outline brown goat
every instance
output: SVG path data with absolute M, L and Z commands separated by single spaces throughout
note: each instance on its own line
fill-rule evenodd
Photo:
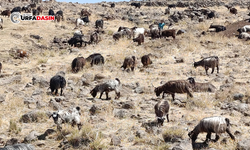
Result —
M 156 117 L 157 117 L 158 125 L 159 126 L 161 125 L 162 126 L 164 122 L 165 118 L 164 119 L 165 114 L 168 122 L 169 122 L 169 109 L 170 107 L 168 101 L 164 100 L 159 102 L 154 106 Z
M 161 34 L 161 37 L 168 37 L 172 36 L 174 40 L 176 36 L 176 30 L 172 29 L 168 30 L 163 30 Z
M 43 6 L 39 6 L 38 8 L 37 6 L 37 9 L 41 15 L 43 11 Z
M 17 56 L 23 58 L 24 57 L 28 57 L 28 53 L 26 51 L 22 50 L 17 50 Z
M 83 16 L 90 16 L 92 14 L 88 11 L 86 10 L 88 9 L 82 9 L 80 13 L 82 17 Z
M 10 17 L 11 11 L 9 10 L 6 10 L 2 11 L 1 15 L 3 16 L 7 16 Z
M 140 44 L 144 43 L 144 35 L 143 34 L 139 34 L 139 36 L 138 37 L 133 39 L 133 42 L 138 42 L 138 45 L 142 45 Z
M 149 56 L 149 54 L 147 55 L 145 55 L 141 57 L 141 61 L 144 67 L 148 66 L 148 65 L 152 64 L 152 62 Z
M 136 63 L 135 56 L 131 56 L 133 57 L 127 57 L 125 58 L 122 66 L 121 67 L 122 69 L 123 67 L 125 71 L 128 67 L 129 69 L 130 67 L 131 71 L 134 71 L 134 67 L 135 69 Z
M 193 92 L 211 92 L 211 93 L 215 92 L 216 88 L 213 84 L 209 83 L 202 83 L 196 82 L 194 87 L 193 88 Z
M 83 69 L 84 64 L 85 66 L 86 60 L 83 58 L 85 57 L 79 57 L 75 58 L 72 62 L 72 66 L 71 64 L 72 70 L 75 74 L 76 73 L 80 70 Z
M 236 15 L 237 13 L 237 9 L 235 8 L 231 8 L 229 9 L 230 13 L 231 13 Z
M 175 93 L 187 93 L 188 96 L 193 97 L 192 92 L 191 94 L 192 89 L 195 84 L 195 82 L 194 78 L 190 77 L 190 78 L 187 79 L 189 80 L 173 80 L 169 81 L 163 85 L 156 88 L 155 88 L 154 92 L 156 93 L 156 96 L 160 96 L 161 93 L 163 93 L 162 98 L 164 98 L 164 93 L 171 94 L 172 96 L 173 101 L 174 101 L 175 95 Z

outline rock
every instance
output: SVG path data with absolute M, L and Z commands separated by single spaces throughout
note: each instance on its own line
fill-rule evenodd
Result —
M 141 138 L 145 137 L 146 133 L 142 130 L 137 130 L 135 134 L 137 138 L 138 137 Z
M 51 99 L 49 103 L 49 106 L 53 108 L 53 110 L 60 110 L 62 107 L 59 103 L 55 102 L 57 101 L 53 99 Z
M 96 74 L 94 78 L 94 81 L 105 79 L 107 79 L 107 77 L 101 74 Z
M 4 102 L 6 98 L 6 96 L 4 95 L 0 95 L 0 103 Z
M 13 150 L 11 149 L 15 150 L 13 149 L 18 150 L 20 150 L 18 149 L 23 150 L 35 150 L 35 147 L 33 145 L 29 144 L 19 143 L 21 144 L 18 144 L 6 146 L 4 148 L 8 150 Z
M 244 139 L 246 140 L 239 141 L 237 144 L 237 148 L 235 149 L 240 150 L 250 150 L 250 139 Z
M 110 144 L 115 146 L 119 146 L 121 143 L 121 139 L 117 136 L 114 135 L 113 137 L 112 135 L 111 142 Z
M 235 95 L 234 93 L 233 99 L 236 100 L 242 100 L 244 96 L 244 95 L 240 93 L 236 93 Z
M 78 53 L 80 50 L 76 48 L 71 48 L 69 49 L 70 53 Z
M 12 84 L 10 83 L 17 83 L 21 82 L 22 77 L 20 76 L 22 75 L 17 75 L 17 76 L 6 78 L 4 78 L 0 79 L 0 86 Z
M 94 77 L 93 74 L 88 73 L 84 73 L 81 77 L 86 79 L 88 81 L 93 81 Z
M 49 87 L 49 82 L 46 80 L 41 76 L 34 76 L 32 79 L 32 84 L 34 85 L 38 85 L 40 88 Z
M 21 122 L 26 123 L 35 122 L 39 122 L 42 118 L 43 120 L 43 114 L 42 116 L 43 112 L 35 110 L 32 111 L 27 113 L 23 115 L 22 116 L 20 120 Z
M 39 133 L 35 131 L 32 131 L 30 134 L 25 137 L 23 142 L 26 143 L 31 143 L 29 142 L 34 141 L 38 139 L 38 137 Z
M 123 109 L 114 109 L 113 114 L 114 112 L 114 117 L 116 117 L 120 119 L 125 118 L 127 115 L 127 111 Z
M 126 102 L 120 102 L 120 104 L 121 104 L 123 109 L 134 109 L 135 107 L 133 102 L 128 101 Z

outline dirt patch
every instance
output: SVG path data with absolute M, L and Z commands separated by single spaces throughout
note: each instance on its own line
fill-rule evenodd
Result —
M 238 34 L 237 29 L 246 25 L 250 25 L 250 22 L 249 22 L 242 20 L 243 21 L 235 22 L 233 23 L 228 25 L 227 27 L 226 25 L 226 30 L 220 33 L 221 34 L 228 37 L 232 37 L 237 35 L 238 37 L 239 33 Z

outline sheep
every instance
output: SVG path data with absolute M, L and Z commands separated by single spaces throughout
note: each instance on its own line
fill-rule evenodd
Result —
M 241 32 L 243 33 L 239 33 L 241 34 L 237 37 L 240 39 L 246 39 L 246 40 L 250 39 L 250 34 L 246 32 Z
M 163 85 L 155 88 L 154 92 L 156 93 L 156 96 L 160 96 L 161 93 L 163 93 L 162 97 L 164 100 L 164 93 L 170 94 L 172 95 L 172 99 L 174 102 L 175 98 L 175 93 L 187 93 L 188 96 L 193 97 L 192 92 L 191 94 L 192 89 L 195 84 L 195 82 L 194 78 L 190 77 L 190 78 L 187 79 L 189 80 L 173 80 L 169 81 Z
M 188 135 L 192 140 L 192 142 L 196 142 L 195 141 L 200 133 L 205 132 L 207 133 L 206 140 L 204 141 L 205 143 L 209 142 L 210 139 L 211 141 L 211 134 L 214 133 L 216 134 L 216 138 L 212 141 L 215 142 L 217 142 L 218 141 L 220 137 L 219 136 L 220 133 L 224 133 L 227 132 L 233 141 L 234 139 L 235 141 L 235 137 L 231 134 L 230 129 L 230 120 L 227 118 L 226 118 L 219 116 L 215 116 L 211 117 L 203 118 L 198 124 L 192 131 L 188 133 Z
M 209 83 L 203 83 L 195 82 L 195 86 L 193 88 L 193 92 L 209 92 L 214 93 L 216 89 L 216 88 L 213 84 Z
M 82 125 L 82 124 L 80 120 L 80 114 L 81 116 L 80 110 L 81 112 L 80 107 L 76 106 L 78 107 L 68 110 L 60 110 L 56 112 L 54 112 L 48 117 L 50 118 L 52 117 L 54 121 L 54 122 L 57 126 L 57 129 L 60 130 L 62 129 L 61 125 L 65 123 L 70 123 L 74 128 L 74 125 L 77 125 L 78 126 L 78 130 L 80 130 Z
M 197 62 L 194 62 L 194 66 L 195 68 L 199 66 L 201 66 L 205 68 L 206 74 L 207 76 L 208 74 L 207 72 L 209 68 L 212 68 L 212 70 L 211 74 L 213 74 L 215 66 L 216 68 L 217 66 L 217 73 L 219 73 L 219 60 L 218 56 L 211 56 L 209 57 L 203 58 L 203 59 Z
M 71 64 L 72 70 L 75 74 L 76 73 L 80 70 L 82 69 L 86 62 L 87 61 L 83 58 L 85 57 L 79 57 L 75 58 L 72 62 L 72 66 Z
M 169 109 L 170 107 L 168 101 L 164 100 L 159 102 L 154 106 L 156 117 L 157 117 L 158 125 L 159 126 L 161 125 L 162 127 L 165 119 L 164 116 L 166 115 L 167 120 L 169 123 Z
M 243 26 L 243 27 L 238 29 L 237 31 L 240 33 L 245 32 L 249 32 L 250 30 L 250 25 L 247 25 Z
M 0 61 L 0 72 L 1 74 L 2 67 L 2 63 Z
M 60 94 L 62 97 L 63 89 L 66 85 L 66 81 L 64 77 L 64 75 L 60 74 L 58 74 L 54 76 L 50 79 L 50 87 L 49 87 L 51 90 L 52 95 L 55 89 L 56 90 L 55 93 L 55 95 L 57 95 L 59 87 L 60 89 L 61 87 L 61 94 Z
M 108 100 L 109 99 L 108 94 L 111 91 L 115 91 L 116 95 L 115 99 L 119 99 L 120 95 L 119 88 L 121 84 L 119 79 L 117 78 L 114 79 L 116 80 L 108 80 L 108 81 L 101 84 L 96 85 L 94 89 L 91 90 L 90 94 L 95 98 L 98 92 L 100 92 L 100 96 L 99 98 L 100 100 L 104 91 L 106 94 L 106 100 Z
M 134 67 L 135 69 L 136 63 L 135 56 L 131 56 L 133 57 L 127 57 L 125 58 L 122 66 L 121 67 L 122 69 L 123 67 L 125 71 L 128 67 L 129 69 L 130 67 L 131 71 L 134 71 Z
M 145 55 L 141 57 L 141 61 L 144 67 L 149 66 L 147 65 L 152 64 L 152 62 L 149 56 L 150 54 L 146 55 Z

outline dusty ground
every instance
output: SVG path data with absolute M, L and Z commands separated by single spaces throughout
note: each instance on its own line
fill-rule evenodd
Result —
M 178 144 L 184 149 L 193 149 L 187 134 L 202 118 L 212 116 L 222 116 L 230 118 L 232 125 L 232 133 L 236 133 L 236 141 L 232 141 L 227 134 L 222 134 L 219 142 L 209 144 L 209 148 L 222 149 L 235 149 L 238 142 L 249 137 L 249 111 L 248 97 L 250 88 L 249 41 L 245 42 L 240 40 L 232 34 L 239 27 L 248 23 L 239 22 L 249 11 L 244 8 L 239 8 L 239 14 L 235 16 L 229 13 L 224 6 L 209 8 L 219 13 L 219 17 L 199 23 L 186 18 L 170 28 L 178 29 L 184 29 L 188 32 L 177 37 L 175 41 L 171 38 L 151 40 L 147 36 L 144 44 L 140 46 L 125 38 L 115 43 L 111 35 L 121 26 L 131 27 L 136 26 L 133 22 L 119 19 L 104 21 L 105 34 L 101 35 L 102 41 L 96 45 L 89 45 L 79 48 L 78 52 L 70 53 L 71 46 L 66 46 L 61 49 L 51 43 L 55 36 L 64 38 L 73 36 L 75 25 L 67 19 L 59 23 L 51 21 L 23 21 L 18 24 L 13 24 L 9 18 L 4 17 L 4 28 L 0 33 L 1 40 L 0 55 L 0 62 L 4 65 L 0 77 L 0 94 L 6 100 L 0 104 L 0 137 L 5 141 L 15 137 L 21 142 L 32 130 L 42 134 L 48 129 L 57 129 L 53 121 L 45 113 L 55 111 L 49 101 L 57 96 L 51 96 L 48 86 L 40 88 L 37 84 L 32 86 L 32 78 L 41 76 L 47 81 L 59 71 L 66 72 L 67 87 L 64 91 L 64 96 L 59 98 L 65 100 L 59 104 L 62 109 L 77 106 L 82 108 L 82 116 L 83 128 L 79 133 L 76 127 L 68 125 L 63 126 L 63 133 L 57 132 L 50 135 L 44 140 L 37 140 L 30 142 L 38 149 L 59 149 L 59 143 L 66 139 L 73 145 L 80 142 L 74 139 L 90 139 L 89 143 L 85 145 L 82 143 L 77 149 L 170 149 Z M 171 96 L 166 97 L 170 104 L 170 123 L 165 122 L 163 127 L 153 129 L 149 131 L 142 127 L 142 123 L 155 120 L 154 105 L 161 99 L 156 97 L 153 91 L 155 86 L 160 86 L 161 82 L 178 79 L 186 79 L 191 76 L 198 82 L 210 82 L 217 87 L 217 93 L 194 93 L 194 98 L 187 100 L 186 94 L 176 94 L 176 98 L 187 102 L 185 107 L 171 103 Z M 54 6 L 55 10 L 63 9 L 66 18 L 77 18 L 81 8 L 88 8 L 93 12 L 90 17 L 91 23 L 81 28 L 85 35 L 94 30 L 94 23 L 96 19 L 101 19 L 100 14 L 104 13 L 117 14 L 114 9 L 104 8 L 97 4 L 46 3 L 47 8 Z M 95 74 L 100 74 L 107 78 L 120 78 L 122 85 L 120 100 L 114 100 L 114 93 L 110 92 L 111 100 L 106 101 L 92 98 L 89 92 L 96 84 L 103 81 L 94 81 Z M 76 74 L 71 72 L 71 63 L 74 58 L 80 55 L 86 58 L 93 53 L 101 53 L 105 58 L 105 65 L 92 67 L 88 65 L 81 71 Z M 204 68 L 193 68 L 193 60 L 198 61 L 203 57 L 217 55 L 220 59 L 220 73 L 210 74 L 206 76 Z M 122 71 L 121 66 L 125 57 L 135 55 L 137 58 L 138 64 L 134 72 Z M 199 36 L 202 31 L 207 30 L 211 23 L 227 25 L 228 30 L 223 33 L 211 33 L 204 36 Z M 40 115 L 37 122 L 25 123 L 19 121 L 23 114 L 39 109 Z M 15 59 L 10 54 L 11 49 L 22 49 L 29 53 L 29 58 Z M 143 68 L 140 62 L 140 57 L 151 52 L 153 64 L 147 68 Z M 145 12 L 164 11 L 165 7 L 143 7 L 139 10 L 130 10 L 137 12 Z M 36 98 L 43 107 L 37 108 L 37 104 L 24 104 L 24 100 L 31 97 Z M 244 105 L 244 109 L 231 108 L 223 109 L 225 104 Z M 245 95 L 242 101 L 233 100 L 234 93 L 241 93 Z M 89 110 L 94 104 L 99 109 L 96 115 L 91 116 Z M 178 136 L 177 140 L 164 141 L 163 135 Z M 128 10 L 132 7 L 119 3 L 116 8 Z M 174 57 L 180 57 L 184 58 L 184 63 L 175 63 Z M 118 139 L 118 146 L 110 144 L 115 135 Z M 39 40 L 30 38 L 30 34 L 39 35 L 43 38 Z M 205 141 L 205 134 L 200 134 L 197 142 Z M 4 83 L 16 76 L 22 77 L 16 81 Z M 87 87 L 81 82 L 86 79 L 91 84 Z M 162 14 L 158 19 L 168 19 L 167 15 Z M 132 106 L 129 110 L 123 107 L 124 103 Z M 141 24 L 137 26 L 148 28 L 148 24 Z M 182 7 L 172 11 L 183 11 Z M 226 145 L 221 141 L 226 137 Z M 12 6 L 3 5 L 2 9 Z M 48 10 L 45 10 L 43 14 L 47 14 Z M 139 83 L 138 89 L 135 84 Z M 15 2 L 15 6 L 20 5 Z

